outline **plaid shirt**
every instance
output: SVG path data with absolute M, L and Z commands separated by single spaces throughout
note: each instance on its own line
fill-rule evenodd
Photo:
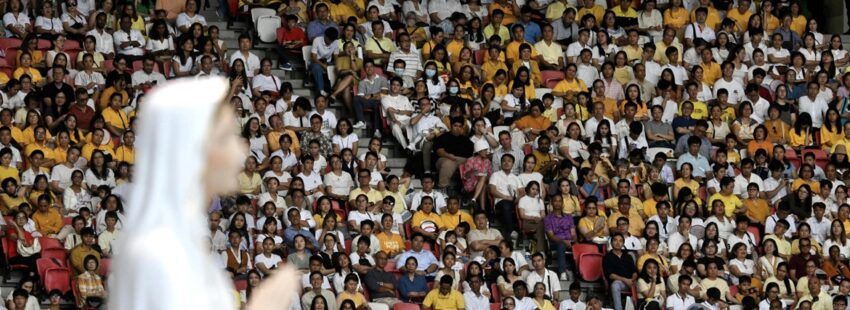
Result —
M 78 289 L 82 298 L 81 302 L 84 302 L 85 298 L 104 292 L 104 288 L 103 283 L 101 278 L 98 274 L 88 271 L 87 272 L 80 274 L 77 279 Z

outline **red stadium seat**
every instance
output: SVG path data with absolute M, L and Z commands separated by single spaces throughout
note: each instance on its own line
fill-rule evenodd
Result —
M 103 65 L 105 73 L 106 73 L 110 72 L 114 70 L 114 65 L 113 60 L 109 59 L 111 60 L 105 60 L 103 61 Z
M 234 287 L 237 291 L 246 290 L 248 286 L 247 280 L 245 279 L 242 279 L 238 280 L 234 280 Z
M 60 248 L 64 250 L 64 245 L 57 239 L 46 237 L 40 237 L 39 240 L 42 249 L 56 248 Z
M 546 70 L 541 72 L 541 77 L 542 81 L 546 88 L 553 88 L 560 81 L 565 79 L 565 73 L 560 71 L 554 70 Z
M 20 39 L 14 38 L 0 38 L 0 49 L 12 49 L 12 48 L 16 49 L 20 48 L 22 42 Z
M 580 265 L 581 263 L 580 259 L 583 254 L 590 253 L 594 253 L 601 254 L 597 245 L 594 244 L 578 243 L 574 244 L 572 250 L 576 265 Z
M 47 269 L 52 268 L 60 268 L 65 266 L 60 265 L 56 260 L 49 258 L 40 258 L 36 261 L 37 273 L 41 277 L 41 281 L 44 281 L 44 277 Z
M 106 277 L 109 273 L 111 265 L 111 259 L 109 258 L 103 258 L 100 260 L 99 267 L 99 275 L 103 277 Z
M 71 278 L 71 273 L 69 269 L 62 267 L 56 267 L 52 268 L 48 268 L 45 272 L 44 279 L 44 286 L 46 291 L 49 292 L 55 289 L 61 291 L 59 292 L 65 293 L 71 290 L 71 286 L 70 282 Z
M 806 154 L 810 153 L 814 154 L 815 158 L 815 164 L 820 167 L 820 168 L 825 169 L 827 164 L 829 160 L 829 158 L 828 154 L 824 151 L 820 149 L 810 149 L 806 150 L 802 150 L 802 156 L 804 160 L 806 155 Z
M 142 60 L 137 60 L 132 62 L 132 68 L 133 72 L 134 72 L 142 70 L 143 66 L 143 64 Z
M 474 60 L 475 64 L 480 65 L 482 65 L 484 60 L 484 58 L 487 52 L 487 50 L 481 49 L 474 53 Z
M 81 47 L 79 42 L 74 40 L 67 40 L 64 45 L 63 47 L 63 51 L 80 51 Z M 71 58 L 74 59 L 76 58 Z
M 64 265 L 67 257 L 69 253 L 63 248 L 42 248 L 41 255 L 42 258 L 47 258 L 54 259 L 58 260 L 61 264 L 59 265 Z
M 491 303 L 490 306 L 490 310 L 500 310 L 501 308 L 501 303 L 499 302 L 495 303 Z M 500 299 L 499 301 L 501 301 Z
M 398 303 L 394 305 L 393 310 L 421 310 L 420 305 L 416 304 L 406 303 Z
M 501 301 L 501 294 L 498 288 L 498 285 L 494 284 L 491 284 L 490 287 L 490 291 L 492 296 L 495 301 Z
M 752 233 L 755 239 L 755 241 L 754 239 L 756 245 L 760 245 L 761 237 L 758 227 L 754 226 L 750 226 L 747 228 L 748 232 Z
M 44 39 L 38 39 L 37 44 L 37 49 L 43 51 L 44 51 L 48 50 L 52 48 L 52 42 L 48 40 Z
M 581 279 L 587 282 L 594 282 L 598 281 L 603 278 L 603 274 L 602 263 L 603 255 L 599 253 L 585 253 L 580 256 L 581 263 L 579 266 L 579 275 Z
M 384 271 L 389 272 L 398 272 L 396 262 L 392 260 L 388 260 L 384 268 Z

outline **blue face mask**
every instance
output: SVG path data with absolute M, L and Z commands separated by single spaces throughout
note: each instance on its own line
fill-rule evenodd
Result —
M 436 74 L 436 70 L 434 69 L 426 69 L 425 72 L 426 76 L 430 78 L 435 76 Z
M 454 86 L 449 88 L 449 92 L 452 94 L 457 94 L 459 92 L 459 88 Z
M 395 68 L 394 71 L 395 75 L 398 76 L 402 76 L 404 73 L 404 69 L 402 68 Z

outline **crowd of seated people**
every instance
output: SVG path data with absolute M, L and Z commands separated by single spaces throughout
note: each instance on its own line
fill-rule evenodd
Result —
M 603 303 L 598 296 L 581 296 L 582 267 L 601 271 L 608 293 L 601 298 L 616 310 L 625 309 L 625 294 L 639 305 L 681 310 L 697 304 L 715 309 L 737 304 L 746 309 L 845 307 L 850 294 L 848 178 L 850 58 L 839 37 L 820 33 L 812 1 L 734 1 L 468 0 L 452 0 L 237 1 L 235 15 L 257 7 L 273 8 L 282 19 L 274 52 L 260 59 L 250 34 L 241 34 L 229 52 L 216 26 L 208 25 L 197 0 L 149 3 L 78 0 L 38 3 L 9 0 L 3 14 L 5 56 L 0 62 L 0 203 L 8 264 L 23 269 L 29 278 L 7 298 L 9 309 L 27 309 L 34 286 L 44 279 L 36 264 L 48 247 L 64 248 L 68 260 L 58 262 L 73 277 L 79 306 L 95 305 L 108 298 L 103 261 L 112 256 L 124 219 L 124 200 L 131 189 L 137 112 L 148 92 L 170 79 L 223 76 L 232 83 L 227 99 L 239 116 L 232 123 L 250 145 L 236 196 L 216 198 L 209 209 L 210 253 L 241 288 L 233 293 L 242 307 L 260 282 L 285 263 L 303 271 L 302 288 L 293 309 L 389 309 L 400 303 L 421 304 L 425 310 L 479 308 L 495 303 L 506 309 L 600 309 Z M 312 96 L 300 96 L 275 68 L 291 70 L 303 57 Z M 408 159 L 401 175 L 392 174 L 383 142 L 393 140 Z M 602 256 L 595 264 L 581 264 L 579 250 Z

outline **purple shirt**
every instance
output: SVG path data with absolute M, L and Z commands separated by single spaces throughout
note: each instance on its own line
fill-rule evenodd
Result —
M 566 214 L 561 216 L 557 216 L 554 214 L 548 214 L 544 219 L 544 226 L 546 233 L 551 232 L 557 237 L 564 240 L 571 240 L 573 239 L 571 231 L 575 227 L 572 215 Z

